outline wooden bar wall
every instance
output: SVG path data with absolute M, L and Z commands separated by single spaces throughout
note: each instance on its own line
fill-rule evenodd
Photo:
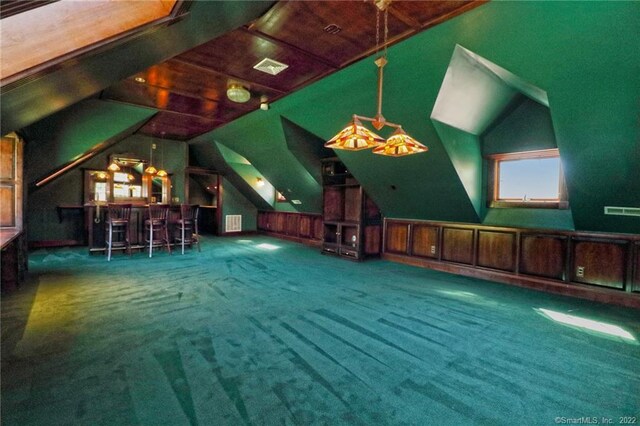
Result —
M 320 246 L 323 236 L 323 224 L 322 215 L 318 214 L 289 212 L 267 211 L 258 211 L 258 230 L 266 234 L 277 237 L 312 245 Z
M 469 224 L 393 219 L 385 219 L 384 234 L 384 258 L 395 261 L 454 273 L 499 281 L 584 298 L 640 308 L 640 235 L 630 234 L 613 234 L 498 227 Z

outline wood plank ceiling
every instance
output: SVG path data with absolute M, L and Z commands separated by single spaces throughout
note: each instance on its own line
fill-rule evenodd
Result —
M 272 102 L 375 52 L 376 28 L 376 8 L 371 1 L 280 1 L 267 13 L 257 20 L 188 51 L 136 74 L 103 91 L 100 98 L 155 108 L 160 111 L 138 132 L 149 136 L 179 140 L 188 140 L 221 126 L 259 107 L 262 96 Z M 388 20 L 389 31 L 388 44 L 392 44 L 480 5 L 485 1 L 393 1 L 390 6 Z M 227 85 L 238 81 L 251 91 L 251 99 L 244 104 L 232 102 L 226 96 Z M 275 76 L 253 69 L 255 65 L 266 57 L 288 65 L 287 69 Z

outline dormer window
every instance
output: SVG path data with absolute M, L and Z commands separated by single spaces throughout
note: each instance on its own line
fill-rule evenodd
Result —
M 488 181 L 489 207 L 564 208 L 568 208 L 568 204 L 563 173 L 558 149 L 541 150 L 513 153 L 497 154 L 487 157 L 489 162 L 489 177 Z

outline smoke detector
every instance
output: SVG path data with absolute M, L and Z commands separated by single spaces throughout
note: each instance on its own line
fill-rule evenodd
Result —
M 289 66 L 287 65 L 269 58 L 265 58 L 257 64 L 252 67 L 255 69 L 264 72 L 271 75 L 276 75 L 288 68 Z

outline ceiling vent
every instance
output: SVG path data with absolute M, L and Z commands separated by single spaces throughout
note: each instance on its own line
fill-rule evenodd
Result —
M 607 215 L 635 216 L 640 217 L 640 208 L 630 207 L 622 207 L 604 206 L 604 214 Z
M 253 68 L 271 75 L 276 75 L 284 70 L 290 66 L 279 62 L 269 58 L 265 58 L 253 67 Z
M 334 35 L 340 33 L 342 30 L 343 29 L 339 26 L 335 24 L 330 24 L 323 28 L 323 30 L 327 33 L 332 34 Z

